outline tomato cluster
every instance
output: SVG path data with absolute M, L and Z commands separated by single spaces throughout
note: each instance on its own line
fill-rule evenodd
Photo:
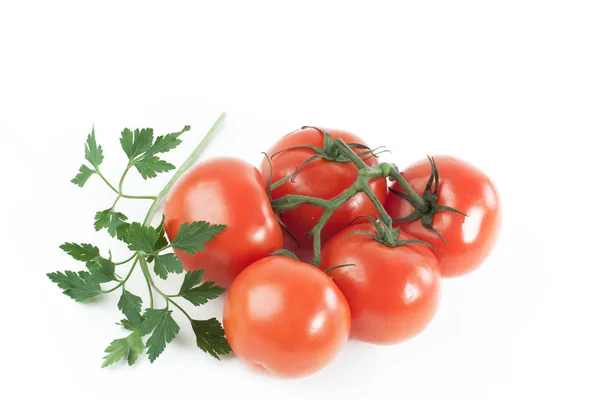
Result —
M 500 219 L 498 196 L 493 184 L 484 173 L 466 162 L 447 156 L 428 158 L 400 172 L 394 164 L 378 163 L 377 149 L 370 149 L 359 137 L 344 131 L 305 127 L 281 138 L 269 151 L 259 170 L 245 162 L 226 158 L 207 160 L 188 171 L 171 191 L 165 207 L 165 228 L 170 239 L 174 238 L 181 223 L 199 220 L 228 225 L 226 229 L 197 254 L 178 254 L 187 270 L 206 269 L 205 278 L 227 288 L 223 317 L 225 333 L 234 354 L 256 369 L 276 376 L 297 377 L 314 373 L 332 360 L 349 337 L 374 344 L 392 344 L 406 340 L 423 331 L 435 315 L 439 303 L 442 277 L 461 275 L 477 268 L 491 251 L 498 234 Z M 387 177 L 393 182 L 388 190 Z

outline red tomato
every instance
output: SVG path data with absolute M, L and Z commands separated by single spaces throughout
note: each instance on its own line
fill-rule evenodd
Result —
M 323 250 L 323 258 L 320 266 L 323 270 L 345 264 L 355 264 L 333 270 L 329 273 L 348 301 L 352 317 L 350 336 L 359 340 L 376 344 L 394 344 L 415 336 L 427 326 L 434 316 L 440 301 L 441 279 L 437 260 L 426 246 L 419 244 L 408 244 L 397 247 L 389 247 L 365 235 L 347 235 L 359 230 L 375 234 L 375 230 L 370 223 L 351 226 L 339 233 L 327 242 Z M 399 233 L 398 240 L 409 240 L 414 238 L 404 233 Z
M 474 166 L 458 159 L 446 156 L 434 157 L 440 177 L 438 204 L 448 206 L 467 214 L 469 217 L 453 212 L 441 211 L 434 215 L 432 227 L 443 236 L 447 243 L 423 226 L 420 221 L 406 222 L 398 224 L 404 231 L 435 246 L 442 252 L 443 256 L 436 254 L 439 260 L 442 276 L 458 276 L 476 269 L 490 253 L 495 243 L 500 227 L 500 211 L 498 193 L 488 177 Z M 407 168 L 402 174 L 407 181 L 418 194 L 423 193 L 431 171 L 429 160 L 423 160 Z M 392 218 L 400 218 L 408 215 L 415 210 L 407 201 L 390 192 L 384 206 Z M 392 189 L 403 191 L 398 183 L 394 182 Z
M 258 261 L 246 268 L 236 279 L 226 294 L 223 316 L 224 329 L 229 343 L 236 356 L 257 370 L 273 375 L 284 377 L 298 377 L 312 374 L 327 365 L 338 353 L 348 337 L 350 326 L 350 312 L 346 299 L 328 276 L 313 266 L 287 257 L 271 256 Z
M 353 184 L 357 177 L 357 167 L 348 161 L 343 163 L 328 161 L 322 158 L 314 160 L 302 168 L 301 172 L 291 181 L 287 182 L 272 192 L 272 199 L 275 200 L 289 194 L 303 195 L 331 200 Z M 300 244 L 301 252 L 291 240 L 286 240 L 286 248 L 297 253 L 304 260 L 309 260 L 312 254 L 312 238 L 306 236 L 324 213 L 321 208 L 309 205 L 302 205 L 293 210 L 284 212 L 281 217 L 283 222 L 290 230 Z M 358 216 L 376 216 L 372 203 L 364 193 L 359 193 L 334 212 L 322 231 L 322 243 L 327 240 L 336 233 L 345 228 Z M 285 151 L 273 157 L 272 164 L 273 182 L 290 175 L 307 160 L 316 154 L 313 150 L 304 148 Z M 308 145 L 324 148 L 324 134 L 315 128 L 304 128 L 285 135 L 268 151 L 269 155 L 293 146 Z M 384 203 L 387 190 L 387 184 L 385 178 L 372 180 L 369 185 L 380 201 Z M 365 144 L 360 138 L 350 133 L 338 130 L 329 130 L 332 139 L 340 138 L 347 143 Z M 268 185 L 271 168 L 266 158 L 261 164 L 261 171 L 266 188 Z M 378 164 L 376 157 L 372 157 L 365 162 L 371 166 Z M 365 150 L 353 149 L 357 154 Z
M 190 169 L 176 184 L 171 191 L 165 205 L 165 228 L 168 238 L 172 241 L 178 233 L 180 225 L 186 222 L 205 221 L 215 224 L 227 224 L 225 230 L 207 244 L 207 248 L 194 254 L 188 254 L 179 250 L 174 250 L 186 270 L 206 269 L 204 280 L 215 282 L 222 287 L 228 287 L 237 275 L 248 265 L 282 247 L 283 241 L 282 232 L 263 187 L 261 175 L 256 168 L 241 160 L 230 158 L 219 158 L 203 162 Z

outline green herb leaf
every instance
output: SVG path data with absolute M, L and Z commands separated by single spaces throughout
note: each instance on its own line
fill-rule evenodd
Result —
M 118 307 L 128 319 L 127 321 L 134 327 L 139 327 L 141 322 L 141 313 L 142 299 L 138 296 L 133 294 L 124 289 L 122 294 L 117 305 Z
M 156 231 L 158 236 L 158 240 L 156 242 L 154 246 L 153 251 L 154 252 L 158 251 L 163 248 L 169 244 L 167 239 L 165 235 L 164 220 L 164 215 L 161 222 L 159 226 L 155 228 Z M 150 256 L 147 259 L 148 264 L 154 260 L 154 256 Z
M 115 264 L 111 260 L 104 258 L 100 256 L 96 256 L 93 260 L 87 262 L 86 265 L 91 274 L 91 278 L 97 282 L 102 283 L 109 282 L 115 280 Z
M 126 242 L 126 239 L 128 231 L 131 225 L 132 224 L 130 224 L 126 222 L 122 222 L 116 229 L 116 235 L 117 239 L 121 241 Z
M 171 311 L 166 308 L 164 309 L 154 309 L 148 308 L 143 315 L 143 321 L 140 328 L 140 332 L 144 335 L 152 333 L 146 344 L 148 351 L 148 355 L 150 362 L 154 362 L 159 355 L 164 351 L 167 343 L 171 342 L 179 331 L 180 328 L 171 315 Z
M 134 332 L 126 337 L 112 341 L 109 346 L 104 351 L 109 354 L 104 356 L 104 361 L 102 364 L 102 369 L 117 362 L 122 359 L 127 359 L 129 366 L 133 365 L 144 350 L 145 347 L 139 332 Z
M 157 177 L 157 173 L 167 172 L 175 169 L 175 166 L 161 159 L 156 156 L 151 155 L 149 156 L 145 156 L 139 160 L 136 161 L 134 165 L 144 180 Z
M 66 242 L 59 247 L 76 260 L 85 262 L 90 261 L 100 255 L 99 249 L 97 247 L 87 243 L 79 244 Z
M 116 324 L 122 326 L 126 329 L 131 331 L 135 331 L 137 327 L 133 325 L 130 321 L 126 319 L 122 319 L 121 321 Z M 140 320 L 141 322 L 141 319 Z
M 196 337 L 197 346 L 205 352 L 220 360 L 219 355 L 225 355 L 232 351 L 226 339 L 222 325 L 215 317 L 208 320 L 191 320 L 192 327 Z
M 217 285 L 213 282 L 205 282 L 198 286 L 204 274 L 204 270 L 188 272 L 184 278 L 184 281 L 178 295 L 184 298 L 197 306 L 205 304 L 210 300 L 217 298 L 224 293 L 225 289 Z
M 101 146 L 97 144 L 95 136 L 95 131 L 93 127 L 91 134 L 89 134 L 86 141 L 85 152 L 85 156 L 86 160 L 90 162 L 92 166 L 94 166 L 97 170 L 99 165 L 103 162 L 103 151 Z
M 169 273 L 174 273 L 178 274 L 183 272 L 183 267 L 181 261 L 172 252 L 167 254 L 157 255 L 154 260 L 154 271 L 159 277 L 163 279 L 167 279 Z
M 207 222 L 201 221 L 195 221 L 190 224 L 186 223 L 182 224 L 178 233 L 172 243 L 173 247 L 181 250 L 189 254 L 195 253 L 206 248 L 205 243 L 211 240 L 225 229 L 227 225 L 211 225 Z
M 90 169 L 89 167 L 84 164 L 80 166 L 79 172 L 76 176 L 76 177 L 71 180 L 72 183 L 82 188 L 83 188 L 88 179 L 94 174 L 96 173 L 95 171 Z
M 153 136 L 153 132 L 152 128 L 136 129 L 133 133 L 130 129 L 126 128 L 121 133 L 121 140 L 120 138 L 121 145 L 129 160 L 133 160 L 138 156 L 144 154 L 152 146 Z
M 115 211 L 111 209 L 107 209 L 96 213 L 94 226 L 97 232 L 98 231 L 104 228 L 107 228 L 109 234 L 113 237 L 117 236 L 117 231 L 120 226 L 128 219 L 124 214 Z
M 151 227 L 143 225 L 137 222 L 133 222 L 129 228 L 126 237 L 126 241 L 129 245 L 129 249 L 133 251 L 141 251 L 149 253 L 153 251 L 156 242 L 158 238 L 157 232 Z
M 74 299 L 75 301 L 80 302 L 99 295 L 102 293 L 99 283 L 93 279 L 91 274 L 86 271 L 75 272 L 71 271 L 66 271 L 64 272 L 58 272 L 48 273 L 47 276 L 62 289 L 64 294 Z
M 205 272 L 204 268 L 199 270 L 190 271 L 185 274 L 183 282 L 179 293 L 184 293 L 189 291 L 193 287 L 199 284 L 201 281 Z
M 181 134 L 189 130 L 191 126 L 185 126 L 183 130 L 179 132 L 175 133 L 171 133 L 163 136 L 158 136 L 152 146 L 147 152 L 148 155 L 152 155 L 160 153 L 165 153 L 177 147 L 182 142 L 178 138 Z

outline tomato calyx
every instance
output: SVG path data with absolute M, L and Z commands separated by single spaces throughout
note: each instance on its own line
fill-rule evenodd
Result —
M 376 234 L 367 231 L 359 230 L 353 232 L 345 236 L 342 240 L 342 242 L 351 236 L 358 235 L 364 235 L 369 237 L 381 244 L 393 248 L 400 247 L 409 244 L 421 244 L 442 255 L 443 255 L 436 247 L 424 241 L 416 239 L 398 239 L 401 231 L 400 228 L 393 228 L 389 225 L 382 222 L 381 215 L 377 220 L 369 216 L 359 216 L 353 220 L 351 224 L 360 218 L 368 220 L 373 226 L 375 228 Z
M 300 129 L 314 129 L 323 134 L 323 143 L 322 147 L 310 145 L 302 145 L 292 146 L 278 151 L 272 154 L 271 158 L 287 151 L 298 149 L 308 149 L 315 153 L 305 161 L 291 174 L 272 184 L 271 191 L 280 186 L 289 180 L 293 181 L 298 174 L 310 163 L 318 159 L 322 159 L 330 162 L 345 163 L 353 162 L 345 152 L 340 151 L 339 147 L 335 145 L 330 133 L 326 129 L 310 126 L 304 126 Z M 355 154 L 365 161 L 373 157 L 377 158 L 381 154 L 389 151 L 383 146 L 372 149 L 365 145 L 357 143 L 346 143 L 347 147 L 351 149 L 358 149 L 363 150 Z
M 279 256 L 286 257 L 299 261 L 299 258 L 292 252 L 286 249 L 280 249 L 271 253 L 270 256 Z
M 432 225 L 435 214 L 442 212 L 448 212 L 457 213 L 465 216 L 469 216 L 463 212 L 448 206 L 438 204 L 440 179 L 438 170 L 435 161 L 433 157 L 428 156 L 431 167 L 431 173 L 421 198 L 423 203 L 415 203 L 413 198 L 406 193 L 390 188 L 389 190 L 395 195 L 399 196 L 413 205 L 415 209 L 412 213 L 405 217 L 393 219 L 393 222 L 410 222 L 420 220 L 424 228 L 428 230 L 440 238 L 446 245 L 446 240 Z

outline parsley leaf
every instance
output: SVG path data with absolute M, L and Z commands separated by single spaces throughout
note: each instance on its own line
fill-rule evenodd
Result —
M 152 146 L 153 136 L 153 132 L 152 128 L 136 129 L 133 133 L 130 129 L 126 128 L 121 133 L 121 137 L 120 141 L 123 149 L 130 161 L 143 154 Z
M 95 174 L 96 172 L 84 164 L 80 166 L 79 173 L 70 181 L 74 184 L 82 188 L 83 188 L 88 179 L 92 176 L 91 175 Z
M 223 328 L 220 322 L 215 317 L 208 320 L 191 320 L 192 327 L 196 337 L 197 346 L 205 352 L 220 360 L 219 355 L 225 355 L 232 351 L 225 337 Z
M 131 331 L 135 331 L 136 330 L 136 326 L 133 325 L 129 320 L 125 319 L 121 319 L 121 321 L 116 324 L 122 326 L 126 329 Z M 141 319 L 140 320 L 141 322 Z
M 109 346 L 104 351 L 109 354 L 104 356 L 104 361 L 102 364 L 102 369 L 117 362 L 122 359 L 127 359 L 129 366 L 133 365 L 144 350 L 145 347 L 139 332 L 134 332 L 126 337 L 112 341 Z
M 138 296 L 133 294 L 124 289 L 122 294 L 117 305 L 118 307 L 128 319 L 127 321 L 135 327 L 139 327 L 141 322 L 141 313 L 142 299 Z
M 183 267 L 181 261 L 172 252 L 167 254 L 157 255 L 154 260 L 154 271 L 159 277 L 166 280 L 169 272 L 178 274 L 183 272 Z
M 158 240 L 156 242 L 154 246 L 153 251 L 156 252 L 160 250 L 169 244 L 167 239 L 165 235 L 164 219 L 164 215 L 161 222 L 159 226 L 155 228 L 156 231 L 158 236 Z M 150 256 L 147 259 L 148 264 L 154 260 L 154 256 Z
M 93 260 L 87 262 L 86 265 L 91 274 L 91 278 L 97 282 L 101 283 L 108 282 L 115 280 L 115 264 L 111 260 L 104 258 L 100 256 L 96 256 Z
M 197 306 L 205 304 L 210 300 L 218 297 L 224 293 L 225 289 L 217 285 L 213 282 L 205 282 L 198 286 L 197 286 L 202 279 L 205 270 L 201 270 L 188 272 L 185 276 L 180 291 L 178 295 L 184 298 Z
M 199 270 L 190 271 L 185 274 L 179 293 L 183 293 L 189 291 L 193 287 L 199 284 L 201 281 L 205 272 L 204 268 Z
M 112 209 L 108 209 L 106 210 L 100 211 L 95 214 L 95 221 L 94 226 L 97 231 L 106 228 L 111 237 L 116 237 L 118 228 L 128 219 L 125 215 L 119 212 L 116 212 Z
M 189 254 L 193 254 L 206 248 L 205 243 L 211 240 L 225 229 L 227 225 L 211 225 L 207 222 L 201 221 L 195 221 L 190 224 L 186 223 L 182 224 L 178 233 L 172 243 L 173 247 L 183 251 Z
M 97 170 L 99 165 L 103 162 L 103 151 L 101 146 L 97 144 L 95 136 L 95 131 L 93 127 L 91 134 L 89 134 L 86 141 L 85 152 L 85 156 L 86 160 L 90 162 L 92 166 L 94 166 Z
M 132 224 L 130 224 L 126 222 L 122 222 L 116 229 L 116 235 L 117 239 L 121 241 L 126 242 L 126 239 L 128 231 L 131 225 Z
M 64 294 L 74 299 L 75 301 L 80 302 L 99 295 L 102 293 L 99 283 L 93 279 L 91 274 L 86 271 L 75 272 L 71 271 L 66 271 L 64 272 L 58 272 L 48 273 L 47 276 L 62 289 Z
M 148 356 L 151 363 L 155 361 L 158 356 L 164 351 L 166 344 L 171 342 L 179 331 L 180 328 L 171 315 L 171 311 L 166 308 L 164 309 L 152 309 L 150 308 L 145 311 L 140 329 L 141 334 L 144 335 L 152 333 L 152 334 L 147 341 L 146 346 L 148 349 Z
M 157 157 L 157 156 L 150 155 L 142 158 L 136 161 L 134 165 L 144 180 L 151 178 L 155 178 L 157 175 L 157 173 L 167 172 L 175 169 L 175 166 Z
M 152 155 L 160 153 L 165 153 L 177 147 L 182 142 L 178 138 L 181 134 L 189 130 L 191 126 L 185 126 L 183 130 L 179 132 L 175 133 L 171 133 L 163 136 L 158 136 L 155 141 L 151 148 L 147 152 L 148 155 Z
M 132 223 L 127 232 L 126 241 L 129 245 L 129 249 L 133 251 L 141 251 L 149 253 L 153 251 L 154 246 L 158 239 L 158 234 L 154 228 L 147 226 L 145 226 L 137 222 Z
M 90 261 L 100 255 L 99 249 L 95 246 L 86 243 L 80 244 L 66 242 L 59 247 L 76 260 L 85 262 Z

